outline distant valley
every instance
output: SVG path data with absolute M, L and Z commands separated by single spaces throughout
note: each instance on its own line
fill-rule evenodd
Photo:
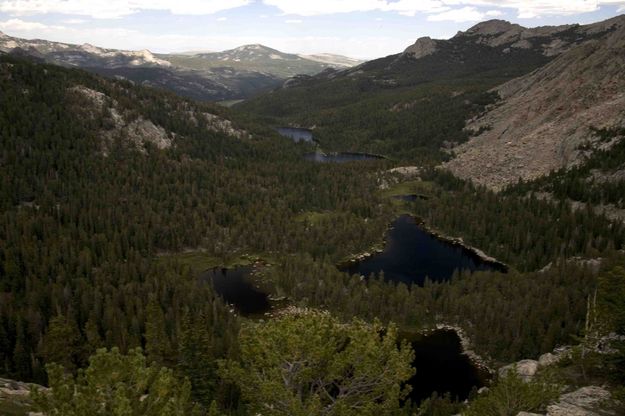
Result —
M 596 23 L 528 28 L 502 20 L 487 20 L 444 40 L 421 37 L 396 54 L 366 62 L 329 54 L 297 56 L 255 43 L 222 52 L 204 51 L 159 54 L 0 36 L 0 416 L 111 414 L 110 409 L 134 416 L 417 416 L 619 416 L 625 412 L 625 15 Z M 35 393 L 30 381 L 46 387 Z
M 329 68 L 344 68 L 358 65 L 361 61 L 337 55 L 327 54 L 305 56 L 285 53 L 262 45 L 246 45 L 230 50 L 212 53 L 198 52 L 175 54 L 154 54 L 148 50 L 132 51 L 102 48 L 88 44 L 77 45 L 36 39 L 30 40 L 12 37 L 0 32 L 0 52 L 24 55 L 59 65 L 82 68 L 111 78 L 126 79 L 137 84 L 168 89 L 182 96 L 204 101 L 239 100 L 281 86 L 286 79 L 298 75 L 313 75 Z
M 625 16 L 619 17 L 588 25 L 570 25 L 529 28 L 499 20 L 484 21 L 448 40 L 420 38 L 402 53 L 367 62 L 355 68 L 293 78 L 281 89 L 252 99 L 240 105 L 243 110 L 254 112 L 277 123 L 316 127 L 316 137 L 327 149 L 369 152 L 429 163 L 440 161 L 456 175 L 497 190 L 513 184 L 519 179 L 530 180 L 543 176 L 554 170 L 575 165 L 590 153 L 582 148 L 608 148 L 610 143 L 601 143 L 594 130 L 624 128 L 625 100 L 623 92 Z M 449 122 L 441 128 L 428 120 L 449 118 Z

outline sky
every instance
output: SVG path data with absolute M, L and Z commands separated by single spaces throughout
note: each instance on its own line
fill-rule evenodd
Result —
M 190 51 L 220 51 L 246 44 L 259 43 L 290 53 L 333 53 L 364 59 L 370 59 L 400 52 L 423 35 L 439 39 L 447 39 L 481 21 L 492 19 L 503 19 L 529 27 L 576 23 L 587 24 L 625 13 L 625 0 L 298 0 L 0 0 L 0 30 L 8 35 L 30 39 L 35 38 L 78 44 L 89 43 L 97 46 L 120 49 L 146 49 L 159 53 Z

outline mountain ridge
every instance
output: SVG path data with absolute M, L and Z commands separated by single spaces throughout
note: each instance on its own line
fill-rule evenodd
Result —
M 88 43 L 76 44 L 50 41 L 42 39 L 26 39 L 15 37 L 2 33 L 0 37 L 0 52 L 30 56 L 60 65 L 83 68 L 112 78 L 123 78 L 145 85 L 169 89 L 183 96 L 200 100 L 222 100 L 246 98 L 259 92 L 280 86 L 286 79 L 299 73 L 314 74 L 333 66 L 343 67 L 349 64 L 351 58 L 345 58 L 342 63 L 322 62 L 318 59 L 311 59 L 293 54 L 287 54 L 260 44 L 252 45 L 243 45 L 237 48 L 221 52 L 207 53 L 199 53 L 191 55 L 177 54 L 156 54 L 146 49 L 140 50 L 123 50 L 99 47 Z
M 543 55 L 550 57 L 557 56 L 582 43 L 594 35 L 622 26 L 625 20 L 622 15 L 607 20 L 586 25 L 572 24 L 553 26 L 541 26 L 529 28 L 504 20 L 494 19 L 478 23 L 465 31 L 461 31 L 449 40 L 433 39 L 426 37 L 419 38 L 415 43 L 404 50 L 404 54 L 417 59 L 430 55 L 445 45 L 452 43 L 456 40 L 469 39 L 475 43 L 495 47 L 505 47 L 504 53 L 509 53 L 514 49 L 539 49 Z M 549 43 L 542 43 L 548 38 Z
M 498 190 L 514 183 L 519 179 L 530 180 L 543 176 L 554 170 L 574 165 L 583 160 L 586 154 L 582 149 L 604 147 L 609 144 L 600 144 L 593 130 L 610 129 L 624 127 L 625 112 L 625 81 L 621 78 L 625 70 L 625 60 L 622 53 L 625 48 L 625 23 L 604 39 L 595 39 L 570 49 L 545 66 L 523 77 L 514 79 L 496 88 L 502 101 L 480 118 L 469 123 L 468 128 L 481 133 L 453 150 L 456 157 L 445 166 L 458 176 Z

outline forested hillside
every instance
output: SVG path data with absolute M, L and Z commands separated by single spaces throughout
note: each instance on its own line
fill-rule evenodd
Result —
M 541 354 L 584 334 L 588 300 L 606 274 L 621 263 L 625 227 L 591 210 L 528 196 L 524 193 L 495 194 L 434 169 L 422 168 L 419 179 L 411 181 L 388 171 L 398 163 L 388 159 L 340 164 L 319 164 L 302 159 L 314 146 L 279 137 L 258 115 L 243 112 L 271 98 L 262 98 L 235 111 L 182 99 L 172 94 L 6 55 L 0 57 L 0 208 L 0 376 L 51 385 L 53 393 L 34 397 L 41 409 L 55 409 L 69 402 L 75 414 L 93 411 L 92 395 L 114 384 L 118 403 L 132 403 L 128 414 L 142 414 L 156 399 L 168 403 L 161 414 L 253 414 L 272 405 L 268 414 L 413 414 L 419 405 L 405 400 L 412 352 L 398 335 L 445 323 L 464 327 L 478 352 L 494 365 Z M 298 112 L 317 102 L 324 89 L 335 103 L 303 120 L 290 113 L 281 118 L 283 92 L 275 93 L 272 121 L 318 122 L 319 114 L 327 118 L 318 133 L 324 148 L 369 150 L 432 164 L 444 156 L 438 148 L 447 140 L 465 140 L 464 119 L 481 111 L 493 98 L 485 88 L 545 61 L 544 56 L 528 51 L 494 62 L 484 59 L 484 76 L 475 82 L 468 74 L 478 67 L 462 66 L 426 83 L 407 56 L 393 63 L 401 87 L 387 87 L 376 78 L 343 78 L 331 86 L 323 81 L 293 90 L 302 95 L 316 84 L 319 95 L 301 103 Z M 337 268 L 338 263 L 381 244 L 388 224 L 402 212 L 421 218 L 428 227 L 459 238 L 509 265 L 509 272 L 458 273 L 449 281 L 408 286 L 373 277 L 350 276 Z M 236 264 L 244 261 L 259 263 L 259 278 L 300 312 L 278 316 L 267 324 L 238 316 L 198 276 L 199 270 Z M 408 205 L 388 197 L 399 189 L 426 197 Z M 366 68 L 380 73 L 395 57 Z M 491 55 L 491 51 L 471 43 L 472 53 Z M 113 409 L 110 396 L 97 397 Z M 292 379 L 285 385 L 283 363 Z M 379 130 L 379 141 L 373 140 L 371 127 Z M 340 94 L 357 92 L 350 100 Z M 395 109 L 377 110 L 403 102 Z
M 611 30 L 608 24 L 604 25 L 549 27 L 528 30 L 505 22 L 491 21 L 482 23 L 446 41 L 422 39 L 403 53 L 371 61 L 349 70 L 327 72 L 288 84 L 283 88 L 254 98 L 239 105 L 240 110 L 254 113 L 267 122 L 275 124 L 292 123 L 305 126 L 315 126 L 317 138 L 325 148 L 333 150 L 365 151 L 420 163 L 431 163 L 448 159 L 447 153 L 442 151 L 469 139 L 472 133 L 463 130 L 466 121 L 483 113 L 486 105 L 495 103 L 498 97 L 491 88 L 541 67 L 577 43 L 606 36 Z M 560 49 L 545 50 L 546 45 L 560 44 Z

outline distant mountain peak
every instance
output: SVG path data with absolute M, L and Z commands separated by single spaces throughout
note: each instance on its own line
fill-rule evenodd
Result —
M 519 32 L 527 29 L 517 24 L 514 24 L 508 21 L 504 20 L 496 19 L 485 21 L 477 24 L 472 27 L 465 32 L 460 33 L 475 35 L 495 35 L 512 31 Z
M 421 37 L 412 45 L 407 48 L 403 53 L 410 55 L 414 58 L 417 59 L 433 54 L 437 49 L 437 41 L 432 39 L 429 37 Z
M 583 26 L 575 25 L 543 26 L 528 28 L 504 20 L 494 19 L 479 23 L 464 32 L 460 32 L 451 40 L 460 39 L 469 39 L 477 44 L 504 48 L 504 52 L 516 49 L 532 49 L 539 50 L 544 56 L 555 56 L 564 52 L 585 39 L 593 29 L 597 33 L 607 30 L 605 21 L 594 25 Z M 568 31 L 577 31 L 576 35 Z
M 81 49 L 87 52 L 96 54 L 100 54 L 104 51 L 102 49 L 98 47 L 88 43 L 85 43 L 81 45 L 80 48 Z
M 275 52 L 276 50 L 261 44 L 246 44 L 233 49 L 231 50 L 234 51 L 268 51 Z

